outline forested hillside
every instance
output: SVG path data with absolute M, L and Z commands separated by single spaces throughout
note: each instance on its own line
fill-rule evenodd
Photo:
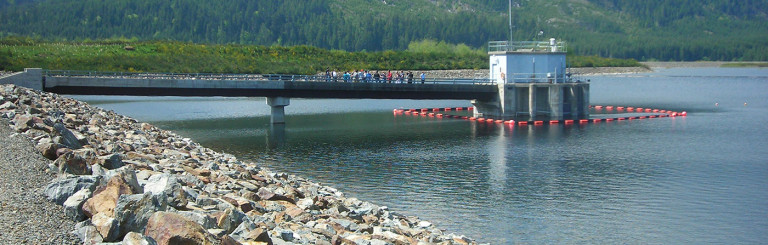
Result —
M 206 0 L 0 0 L 0 36 L 22 35 L 52 40 L 75 40 L 117 38 L 135 38 L 139 40 L 175 40 L 199 43 L 281 45 L 309 45 L 323 48 L 356 51 L 404 50 L 411 42 L 429 39 L 481 48 L 490 40 L 506 40 L 508 33 L 507 1 L 453 0 Z M 569 42 L 569 49 L 573 54 L 647 60 L 768 60 L 768 0 L 668 0 L 648 1 L 626 0 L 515 0 L 513 14 L 515 40 L 546 40 L 552 36 Z

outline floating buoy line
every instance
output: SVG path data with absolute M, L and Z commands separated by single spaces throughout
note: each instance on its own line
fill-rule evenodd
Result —
M 472 111 L 474 107 L 438 108 L 402 109 L 394 109 L 393 112 L 396 115 L 405 115 L 426 117 L 439 118 L 446 118 L 459 119 L 480 122 L 522 126 L 552 124 L 582 124 L 643 119 L 674 117 L 684 117 L 688 115 L 686 111 L 681 112 L 666 110 L 636 107 L 612 106 L 594 105 L 588 106 L 596 111 L 617 112 L 650 113 L 650 115 L 615 117 L 588 119 L 542 120 L 523 121 L 507 120 L 502 120 L 490 118 L 464 116 L 448 114 L 448 112 L 457 111 Z

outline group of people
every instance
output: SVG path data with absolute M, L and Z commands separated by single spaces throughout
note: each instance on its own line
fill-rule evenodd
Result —
M 413 83 L 415 74 L 410 71 L 406 72 L 402 71 L 397 71 L 393 72 L 390 70 L 383 72 L 376 71 L 372 73 L 362 69 L 358 71 L 354 70 L 350 72 L 346 71 L 342 74 L 334 70 L 326 69 L 325 76 L 327 81 L 340 82 L 338 81 L 347 82 L 356 82 L 389 83 Z M 423 71 L 419 76 L 421 84 L 425 83 L 426 76 Z

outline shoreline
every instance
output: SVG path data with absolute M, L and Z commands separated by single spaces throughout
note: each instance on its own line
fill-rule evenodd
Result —
M 462 235 L 446 234 L 435 225 L 417 217 L 400 215 L 386 207 L 348 197 L 336 189 L 292 175 L 273 172 L 254 163 L 244 163 L 231 155 L 210 150 L 189 139 L 122 115 L 54 94 L 36 91 L 12 85 L 0 85 L 0 116 L 16 137 L 32 142 L 26 149 L 46 158 L 47 165 L 35 170 L 57 177 L 42 189 L 48 201 L 63 206 L 63 216 L 78 223 L 71 228 L 82 243 L 117 242 L 155 242 L 162 244 L 179 239 L 202 244 L 244 244 L 248 243 L 285 244 L 347 244 L 363 241 L 373 244 L 478 244 L 473 240 Z M 9 146 L 3 146 L 5 155 Z

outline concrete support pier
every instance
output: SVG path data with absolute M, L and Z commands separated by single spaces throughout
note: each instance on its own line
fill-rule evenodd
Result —
M 489 100 L 473 100 L 472 102 L 475 107 L 474 113 L 476 117 L 482 117 L 506 120 L 510 119 L 519 120 L 561 120 L 570 118 L 574 119 L 585 118 L 589 117 L 589 83 L 580 83 L 573 82 L 569 83 L 525 83 L 507 84 L 499 89 L 505 93 L 499 93 L 499 97 Z
M 267 97 L 266 102 L 271 108 L 271 124 L 285 124 L 285 114 L 284 107 L 290 105 L 290 98 L 286 97 Z
M 563 100 L 566 98 L 563 98 L 563 88 L 560 86 L 551 86 L 548 88 L 549 92 L 548 100 L 549 108 L 549 116 L 550 120 L 559 120 L 563 119 L 563 114 L 564 110 L 563 105 Z
M 528 87 L 528 114 L 530 118 L 534 118 L 536 117 L 538 108 L 537 107 L 536 91 L 537 91 L 535 84 L 530 84 Z M 515 115 L 519 114 L 520 113 L 515 113 Z M 503 111 L 502 114 L 503 116 Z

